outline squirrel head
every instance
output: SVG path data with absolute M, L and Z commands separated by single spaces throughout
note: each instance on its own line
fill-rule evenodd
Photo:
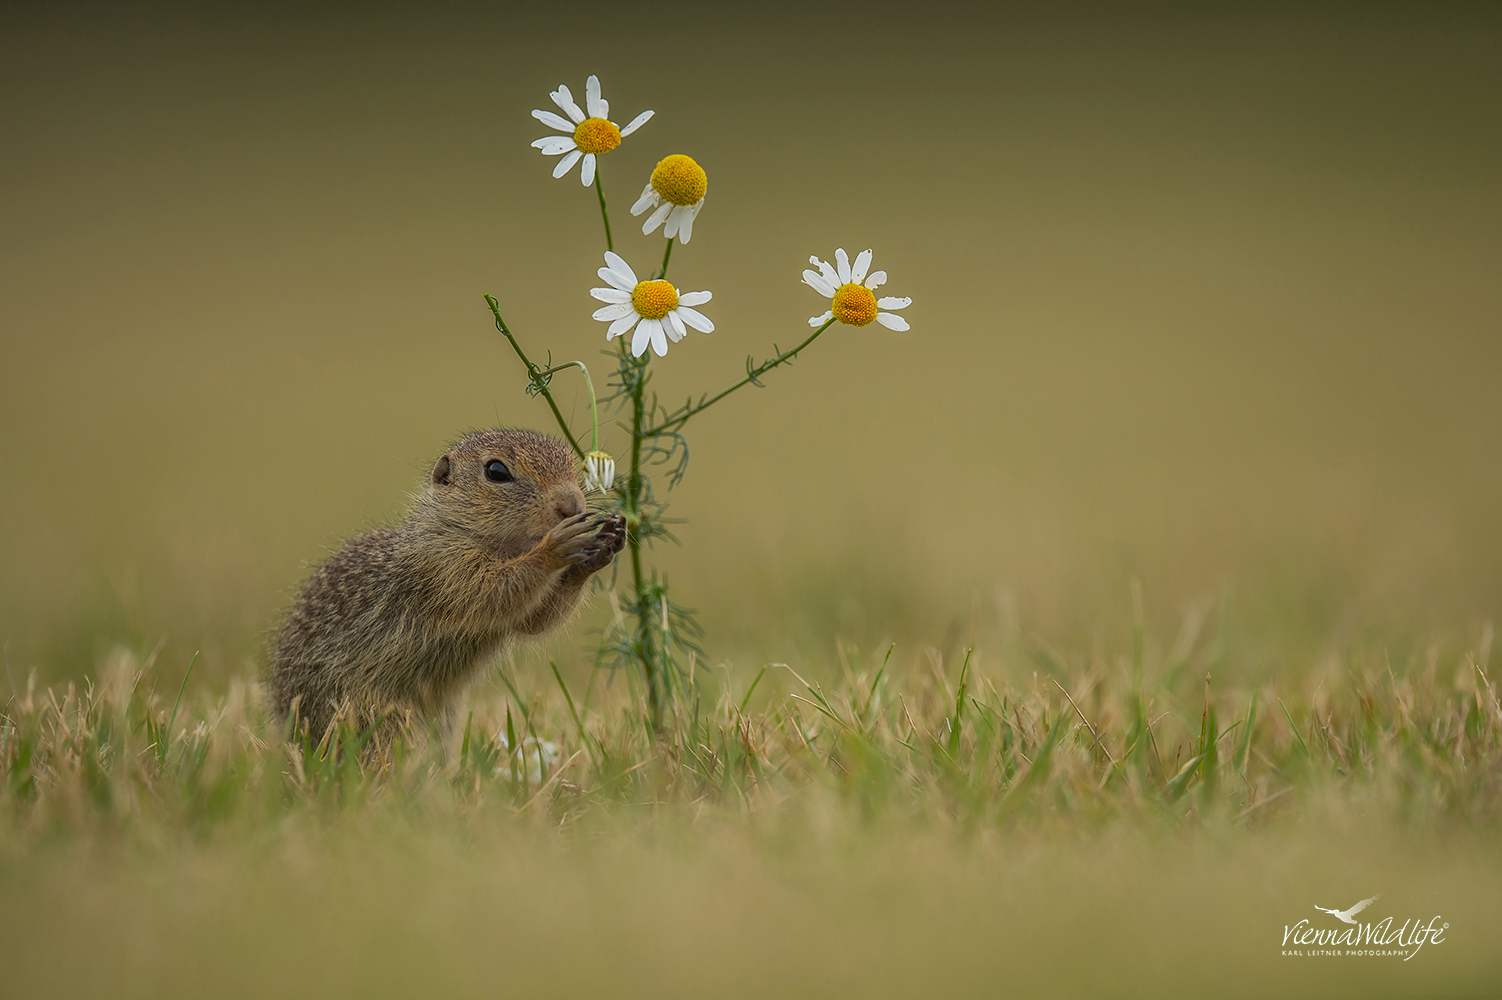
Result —
M 560 521 L 586 511 L 586 501 L 581 486 L 578 463 L 567 445 L 557 438 L 521 429 L 497 429 L 471 433 L 452 446 L 433 466 L 428 487 L 419 497 L 420 518 L 431 528 L 474 537 L 503 557 L 518 555 L 535 546 Z

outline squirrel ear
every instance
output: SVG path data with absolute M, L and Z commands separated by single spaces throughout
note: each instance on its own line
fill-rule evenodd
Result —
M 431 481 L 434 486 L 449 485 L 451 478 L 451 462 L 449 454 L 445 454 L 436 463 L 431 474 Z

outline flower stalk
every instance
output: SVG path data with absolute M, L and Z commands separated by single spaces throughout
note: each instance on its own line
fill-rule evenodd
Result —
M 807 339 L 791 350 L 780 353 L 759 365 L 752 366 L 748 357 L 746 377 L 711 397 L 703 397 L 698 404 L 686 403 L 682 411 L 670 416 L 662 422 L 642 432 L 645 436 L 654 436 L 666 433 L 681 426 L 694 416 L 748 384 L 763 385 L 759 380 L 761 375 L 794 359 L 835 322 L 832 318 L 816 329 Z
M 656 275 L 656 279 L 665 279 L 675 240 L 668 238 L 661 266 Z
M 595 177 L 595 186 L 598 196 L 604 227 L 607 250 L 614 251 L 610 224 L 602 182 L 601 173 L 597 170 Z

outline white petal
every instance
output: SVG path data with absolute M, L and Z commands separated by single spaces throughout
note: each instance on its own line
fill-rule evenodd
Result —
M 583 155 L 582 151 L 576 148 L 566 154 L 553 170 L 552 175 L 555 178 L 560 178 L 564 173 L 568 172 Z
M 609 490 L 615 475 L 614 461 L 607 455 L 592 451 L 585 459 L 585 468 L 586 490 L 595 489 L 603 492 Z
M 627 281 L 626 277 L 608 268 L 603 267 L 596 270 L 599 277 L 610 285 L 610 289 L 593 289 L 591 293 L 603 301 L 610 301 L 595 293 L 615 292 L 629 296 L 634 284 Z
M 880 309 L 901 309 L 906 307 L 911 304 L 912 300 L 910 297 L 884 297 L 879 299 L 877 304 Z
M 835 293 L 836 288 L 821 275 L 806 268 L 802 273 L 804 282 L 821 294 L 826 297 L 832 298 Z
M 676 311 L 687 326 L 704 333 L 714 332 L 714 325 L 710 319 L 694 309 L 680 304 Z
M 630 214 L 636 216 L 650 208 L 657 206 L 661 201 L 661 197 L 652 186 L 648 183 L 639 199 L 635 202 L 630 210 Z
M 631 294 L 629 290 L 612 287 L 610 288 L 594 288 L 590 290 L 591 296 L 600 301 L 610 303 L 630 302 Z M 603 274 L 608 272 L 603 268 L 599 270 Z
M 570 90 L 566 85 L 560 84 L 558 91 L 549 94 L 554 101 L 572 120 L 576 124 L 583 121 L 585 116 L 574 102 Z
M 576 143 L 571 136 L 548 136 L 534 141 L 531 145 L 541 150 L 544 155 L 557 155 L 575 147 Z
M 607 341 L 619 336 L 629 329 L 639 321 L 640 317 L 633 311 L 612 323 L 607 331 Z
M 643 235 L 649 234 L 658 228 L 668 217 L 674 207 L 672 203 L 664 201 L 645 221 L 642 228 Z
M 586 106 L 589 116 L 602 118 L 607 117 L 606 112 L 601 106 L 600 85 L 597 76 L 592 74 L 588 78 L 586 82 Z
M 686 244 L 690 241 L 694 222 L 703 203 L 702 199 L 693 206 L 686 207 L 683 217 L 680 222 L 679 233 L 679 239 L 681 243 Z
M 685 207 L 674 205 L 667 217 L 663 235 L 671 240 L 677 236 L 686 211 Z
M 841 284 L 849 283 L 851 280 L 851 276 L 849 260 L 847 253 L 843 248 L 838 248 L 836 252 L 836 263 L 837 273 Z
M 612 251 L 607 251 L 603 256 L 609 269 L 613 271 L 628 282 L 625 286 L 626 290 L 634 289 L 639 280 L 634 271 L 622 257 Z
M 897 331 L 908 331 L 910 328 L 908 322 L 902 317 L 891 313 L 879 312 L 876 317 L 876 321 L 887 328 Z
M 593 184 L 595 178 L 596 162 L 596 154 L 589 153 L 584 155 L 581 167 L 581 180 L 583 185 L 587 187 Z
M 532 111 L 532 116 L 549 127 L 565 132 L 572 136 L 575 130 L 575 124 L 550 111 L 536 109 Z
M 670 340 L 675 343 L 681 340 L 686 335 L 687 329 L 678 314 L 678 310 L 674 309 L 667 314 L 667 335 Z
M 642 125 L 646 123 L 655 113 L 653 110 L 648 110 L 641 113 L 632 120 L 621 132 L 622 137 L 630 135 Z
M 687 306 L 697 306 L 706 303 L 712 299 L 712 293 L 709 291 L 696 291 L 698 292 L 682 293 L 679 298 L 679 304 Z
M 883 269 L 870 273 L 864 283 L 866 288 L 874 290 L 879 287 L 887 281 L 887 274 Z
M 640 357 L 646 350 L 651 338 L 650 320 L 643 318 L 637 325 L 631 341 L 631 352 L 633 357 Z
M 608 120 L 609 118 L 609 102 L 601 97 L 599 104 L 601 110 L 599 116 Z
M 852 267 L 852 275 L 851 280 L 858 285 L 864 281 L 872 259 L 872 249 L 867 249 L 858 255 Z
M 592 318 L 597 321 L 608 322 L 613 322 L 634 312 L 631 302 L 627 301 L 604 306 L 594 311 Z
M 808 322 L 811 327 L 818 327 L 834 318 L 832 311 L 827 311 L 819 316 L 811 317 Z
M 828 263 L 815 257 L 810 257 L 811 262 L 816 264 L 819 268 L 822 276 L 832 289 L 838 288 L 843 282 L 840 281 L 837 271 Z
M 665 356 L 668 349 L 668 341 L 663 323 L 659 320 L 653 321 L 654 327 L 652 331 L 651 343 L 654 351 L 659 357 Z

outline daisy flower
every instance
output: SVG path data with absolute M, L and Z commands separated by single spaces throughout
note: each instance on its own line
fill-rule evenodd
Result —
M 586 105 L 588 117 L 576 104 L 568 87 L 562 84 L 550 96 L 556 105 L 567 115 L 567 119 L 551 111 L 533 110 L 532 115 L 542 123 L 567 134 L 542 137 L 530 144 L 548 156 L 564 155 L 553 171 L 553 177 L 560 178 L 582 158 L 581 179 L 585 186 L 591 185 L 595 178 L 597 155 L 617 148 L 623 137 L 631 134 L 654 115 L 650 109 L 638 115 L 623 129 L 609 119 L 609 104 L 601 97 L 599 79 L 591 74 L 586 83 Z
M 821 294 L 832 299 L 832 308 L 821 315 L 809 319 L 810 326 L 817 327 L 835 318 L 846 325 L 863 326 L 875 321 L 892 330 L 907 331 L 910 327 L 905 319 L 893 313 L 877 310 L 895 310 L 907 307 L 913 301 L 908 297 L 884 297 L 878 300 L 872 292 L 887 281 L 886 271 L 868 272 L 872 256 L 870 248 L 861 252 L 852 264 L 843 248 L 836 250 L 836 263 L 834 267 L 813 255 L 808 260 L 820 270 L 803 270 L 803 281 Z
M 596 450 L 589 453 L 584 460 L 586 490 L 595 490 L 606 492 L 610 490 L 615 478 L 615 462 L 608 453 Z
M 494 775 L 510 777 L 511 758 L 520 758 L 518 770 L 525 773 L 528 785 L 540 785 L 546 773 L 551 770 L 561 756 L 559 748 L 554 742 L 529 736 L 519 741 L 519 748 L 511 749 L 503 727 L 496 734 L 495 743 L 509 752 L 503 760 L 494 767 Z
M 701 209 L 707 188 L 707 174 L 696 161 L 684 154 L 671 154 L 656 165 L 641 196 L 630 210 L 633 217 L 652 210 L 642 227 L 643 234 L 649 234 L 665 223 L 664 234 L 669 239 L 676 237 L 684 244 L 690 241 L 694 220 Z
M 712 293 L 708 291 L 682 293 L 666 280 L 640 281 L 625 260 L 613 252 L 605 252 L 606 265 L 596 272 L 610 287 L 591 289 L 591 297 L 608 304 L 593 312 L 593 319 L 610 323 L 607 333 L 607 342 L 635 327 L 630 346 L 633 357 L 640 357 L 650 345 L 658 356 L 665 356 L 670 341 L 676 343 L 684 337 L 689 327 L 708 334 L 715 329 L 712 321 L 692 307 L 711 301 Z

